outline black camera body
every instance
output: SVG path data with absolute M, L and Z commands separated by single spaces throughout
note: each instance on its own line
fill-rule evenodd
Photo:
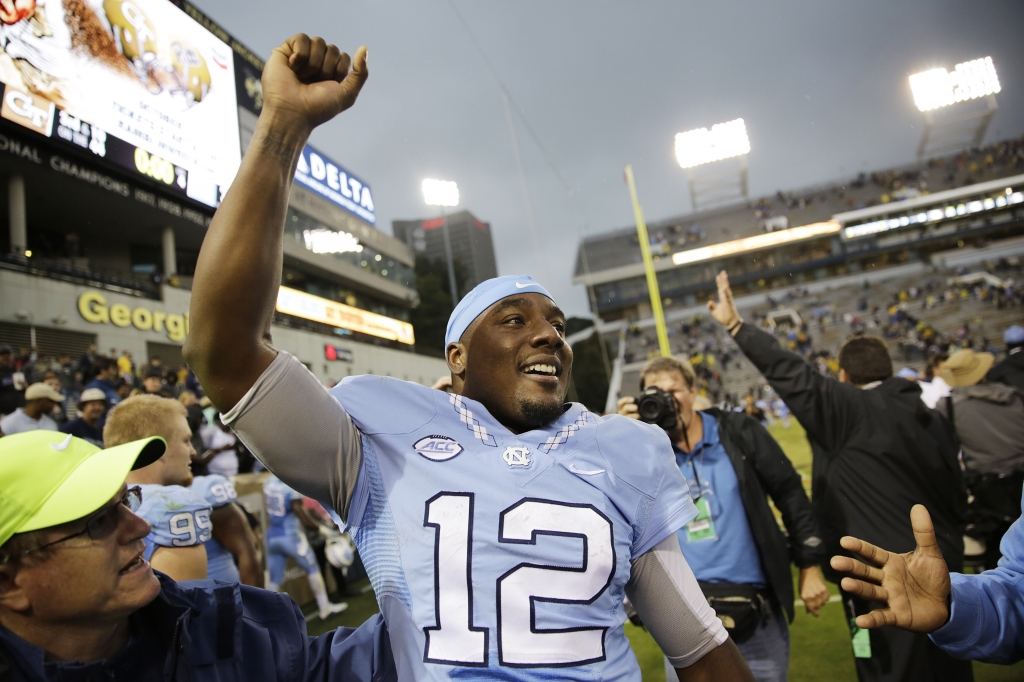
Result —
M 670 394 L 655 386 L 651 386 L 642 391 L 634 400 L 638 410 L 640 420 L 658 426 L 667 431 L 674 429 L 677 425 L 678 406 L 674 397 Z

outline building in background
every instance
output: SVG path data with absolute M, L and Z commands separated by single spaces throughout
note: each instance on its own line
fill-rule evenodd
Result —
M 490 224 L 479 220 L 468 211 L 463 210 L 441 218 L 392 221 L 392 230 L 395 237 L 406 245 L 416 255 L 444 262 L 446 257 L 442 229 L 445 218 L 448 222 L 453 259 L 458 262 L 465 276 L 465 281 L 460 284 L 459 296 L 463 296 L 479 283 L 497 276 L 496 262 Z
M 94 59 L 74 51 L 57 64 L 68 72 L 39 74 L 49 64 L 35 64 L 0 53 L 0 180 L 8 190 L 0 193 L 0 215 L 8 216 L 8 229 L 0 232 L 0 345 L 38 348 L 40 354 L 80 356 L 91 343 L 103 353 L 129 351 L 138 365 L 158 355 L 167 367 L 181 364 L 181 346 L 187 334 L 191 283 L 205 231 L 245 152 L 262 103 L 260 59 L 186 1 L 133 0 L 132 12 L 141 12 L 158 37 L 152 47 L 173 78 L 150 80 L 126 41 L 123 54 Z M 362 373 L 377 373 L 429 384 L 447 370 L 443 363 L 417 354 L 410 312 L 420 301 L 415 289 L 414 254 L 405 243 L 377 230 L 372 191 L 367 183 L 315 148 L 306 147 L 299 164 L 287 214 L 282 282 L 273 329 L 274 344 L 297 355 L 322 381 Z M 131 29 L 117 3 L 47 5 L 50 24 L 79 25 L 54 12 L 103 12 L 112 33 Z M 93 77 L 112 86 L 92 91 L 63 85 Z

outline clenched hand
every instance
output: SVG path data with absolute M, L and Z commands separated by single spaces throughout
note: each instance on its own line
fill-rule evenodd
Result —
M 264 112 L 307 133 L 317 126 L 331 119 L 354 104 L 368 76 L 367 63 L 367 48 L 363 46 L 356 51 L 354 60 L 335 45 L 326 43 L 322 38 L 298 34 L 287 40 L 273 51 L 265 66 L 262 78 L 264 102 Z

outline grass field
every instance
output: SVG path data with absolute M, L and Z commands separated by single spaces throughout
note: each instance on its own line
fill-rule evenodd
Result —
M 856 682 L 849 632 L 839 603 L 830 603 L 823 608 L 821 617 L 817 619 L 799 609 L 795 620 L 791 626 L 791 655 L 789 675 L 791 682 Z M 625 627 L 642 670 L 644 682 L 665 682 L 661 652 L 648 633 L 627 623 Z M 309 623 L 310 634 L 317 634 L 339 626 L 355 627 L 378 610 L 371 591 L 348 599 L 350 609 L 326 621 L 320 621 L 315 615 Z M 802 429 L 794 419 L 791 428 L 787 429 L 775 424 L 770 430 L 803 476 L 808 489 L 810 481 L 811 453 Z M 1011 666 L 999 666 L 974 663 L 975 682 L 1019 682 L 1024 679 L 1024 662 Z M 354 588 L 365 585 L 365 581 Z M 834 586 L 829 587 L 836 594 Z

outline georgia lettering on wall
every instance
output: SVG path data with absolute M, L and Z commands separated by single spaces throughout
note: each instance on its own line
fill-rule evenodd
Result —
M 78 311 L 87 322 L 95 324 L 105 324 L 109 323 L 122 328 L 132 326 L 141 331 L 164 332 L 169 340 L 176 342 L 183 342 L 189 332 L 189 313 L 169 313 L 140 306 L 132 308 L 124 304 L 117 303 L 108 306 L 106 298 L 98 291 L 87 291 L 80 295 L 78 301 Z

